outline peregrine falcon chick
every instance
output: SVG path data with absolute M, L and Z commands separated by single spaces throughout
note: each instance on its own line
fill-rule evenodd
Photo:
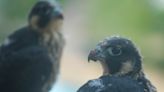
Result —
M 88 60 L 99 61 L 101 64 L 103 68 L 103 75 L 101 76 L 107 76 L 105 75 L 111 76 L 115 76 L 119 78 L 125 77 L 127 76 L 136 81 L 143 86 L 144 90 L 144 92 L 157 92 L 156 89 L 151 83 L 145 76 L 144 72 L 143 71 L 142 62 L 142 58 L 140 53 L 139 52 L 139 51 L 131 40 L 122 37 L 116 36 L 112 37 L 109 37 L 102 41 L 103 42 L 98 43 L 95 49 L 91 50 L 89 56 L 88 55 Z M 112 91 L 99 91 L 102 92 L 114 92 Z M 115 91 L 118 92 L 123 92 L 121 91 Z M 91 91 L 94 92 L 96 91 Z M 110 77 L 109 78 L 110 80 Z
M 53 4 L 52 0 L 41 0 L 37 2 L 36 3 L 31 10 L 28 17 L 28 25 L 21 28 L 17 30 L 7 38 L 0 48 L 0 91 L 3 92 L 48 92 L 51 88 L 52 86 L 55 82 L 59 71 L 60 65 L 60 60 L 61 58 L 64 45 L 64 40 L 61 31 L 62 26 L 64 17 L 60 7 L 55 1 Z

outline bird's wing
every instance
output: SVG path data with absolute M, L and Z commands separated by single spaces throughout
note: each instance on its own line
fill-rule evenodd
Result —
M 138 79 L 139 84 L 140 83 L 144 86 L 144 90 L 150 92 L 157 92 L 157 90 L 155 86 L 151 84 L 153 83 L 150 82 L 150 80 L 148 80 L 145 76 Z
M 101 78 L 95 80 L 91 80 L 89 81 L 80 88 L 77 92 L 144 92 L 144 89 L 141 84 L 140 86 L 137 82 L 137 81 L 131 79 L 131 78 L 126 77 L 120 78 L 122 77 L 107 76 L 104 76 L 100 77 Z
M 91 80 L 89 81 L 80 88 L 77 92 L 103 92 L 104 88 L 105 88 L 104 84 L 103 84 L 101 79 L 94 79 L 96 80 Z
M 15 52 L 10 52 L 13 53 L 8 56 L 3 57 L 3 59 L 0 59 L 1 60 L 0 65 L 0 90 L 3 92 L 43 92 L 41 91 L 50 76 L 52 67 L 52 62 L 47 52 L 44 48 L 38 46 L 34 46 Z M 3 54 L 2 52 L 1 54 Z

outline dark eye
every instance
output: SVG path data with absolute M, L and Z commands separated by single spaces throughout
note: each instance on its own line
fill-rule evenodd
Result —
M 122 52 L 121 48 L 114 47 L 110 47 L 109 46 L 108 51 L 111 56 L 118 56 L 122 54 Z

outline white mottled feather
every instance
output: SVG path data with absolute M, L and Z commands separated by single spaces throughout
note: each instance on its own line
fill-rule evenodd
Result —
M 11 44 L 12 41 L 8 38 L 6 39 L 5 40 L 2 45 L 7 46 L 10 44 Z
M 104 87 L 103 83 L 101 79 L 94 79 L 96 80 L 91 80 L 93 81 L 89 82 L 89 87 L 96 87 L 98 89 L 94 92 L 98 92 L 102 91 L 105 86 Z

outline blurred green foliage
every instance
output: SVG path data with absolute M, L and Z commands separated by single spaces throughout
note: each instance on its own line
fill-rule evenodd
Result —
M 95 29 L 94 31 L 101 33 L 103 32 L 99 30 L 105 30 L 107 33 L 112 31 L 112 33 L 113 33 L 132 34 L 140 32 L 152 31 L 154 24 L 154 19 L 153 13 L 149 7 L 148 3 L 144 2 L 144 0 L 100 0 L 95 0 L 93 4 L 90 9 L 93 9 L 90 11 L 92 11 L 90 15 L 92 19 L 90 27 Z
M 87 24 L 86 24 L 88 28 L 91 43 L 87 43 L 90 44 L 95 44 L 100 40 L 105 38 L 103 37 L 109 36 L 115 34 L 117 34 L 131 38 L 141 49 L 142 53 L 144 56 L 144 62 L 145 64 L 157 69 L 164 70 L 164 37 L 164 11 L 155 9 L 155 7 L 151 6 L 150 1 L 151 0 L 88 0 L 87 2 L 86 0 L 88 6 L 86 11 L 85 13 L 89 16 Z M 14 31 L 13 29 L 17 29 L 17 27 L 22 26 L 26 24 L 26 21 L 27 15 L 32 6 L 37 0 L 0 0 L 0 30 L 2 30 L 0 36 L 0 41 L 1 41 L 10 33 Z M 69 2 L 74 2 L 74 0 L 57 0 L 61 2 L 63 6 Z
M 147 66 L 151 66 L 155 68 L 159 69 L 163 71 L 164 63 L 164 25 L 164 10 L 160 11 L 156 9 L 152 6 L 151 5 L 149 0 L 90 0 L 90 6 L 88 12 L 89 20 L 88 27 L 90 31 L 91 37 L 91 42 L 93 42 L 89 44 L 95 44 L 100 40 L 105 38 L 103 37 L 114 35 L 119 35 L 127 37 L 131 39 L 139 46 L 144 57 L 144 64 Z
M 36 0 L 26 0 L 28 1 L 20 0 L 5 0 L 5 4 L 4 7 L 5 11 L 5 15 L 9 18 L 13 19 L 14 18 L 20 18 L 24 17 L 32 6 L 35 1 Z
M 158 70 L 159 69 L 160 72 L 162 72 L 164 71 L 164 60 L 160 60 L 162 61 L 157 62 L 155 66 Z M 164 73 L 162 73 L 162 74 L 163 74 Z
M 34 3 L 38 1 L 39 0 L 0 0 L 0 30 L 2 30 L 4 31 L 1 31 L 0 36 L 0 41 L 3 41 L 6 36 L 10 33 L 14 31 L 14 29 L 15 29 L 20 26 L 24 26 L 27 22 L 26 20 L 27 20 L 28 13 L 31 8 L 34 4 Z M 64 5 L 64 1 L 66 0 L 56 0 L 58 1 L 62 4 L 60 5 Z
M 39 0 L 25 0 L 27 1 L 21 0 L 4 0 L 3 3 L 4 3 L 4 7 L 3 7 L 5 10 L 5 15 L 9 18 L 13 18 L 11 19 L 16 18 L 25 18 L 23 17 L 27 16 L 28 11 L 29 11 L 34 3 L 38 1 Z M 59 2 L 64 3 L 64 0 L 59 0 L 61 1 L 58 0 Z

